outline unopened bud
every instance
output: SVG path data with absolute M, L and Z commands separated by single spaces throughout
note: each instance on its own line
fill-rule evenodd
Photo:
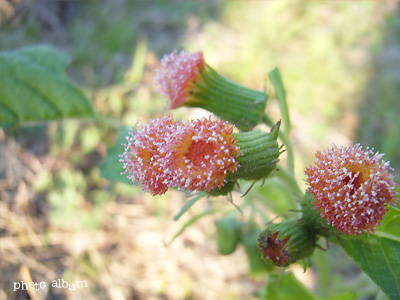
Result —
M 260 235 L 258 241 L 259 250 L 265 262 L 273 264 L 280 267 L 285 267 L 299 260 L 310 256 L 314 252 L 317 235 L 309 231 L 304 227 L 301 224 L 297 219 L 289 219 L 277 224 L 270 224 Z
M 272 129 L 270 133 L 264 132 L 259 130 L 255 130 L 247 132 L 242 132 L 235 134 L 238 145 L 240 149 L 241 155 L 238 155 L 236 159 L 239 164 L 237 170 L 233 173 L 228 174 L 227 180 L 235 180 L 239 179 L 252 180 L 258 180 L 266 178 L 272 171 L 276 169 L 276 164 L 278 163 L 281 152 L 277 139 L 280 123 L 279 121 Z

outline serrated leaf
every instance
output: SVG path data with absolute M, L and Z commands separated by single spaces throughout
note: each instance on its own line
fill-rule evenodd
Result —
M 341 240 L 345 250 L 363 270 L 382 290 L 391 300 L 400 299 L 400 210 L 393 206 L 386 216 L 381 226 L 378 227 L 376 232 L 369 236 L 365 235 L 359 237 L 351 236 L 342 237 Z
M 133 183 L 125 175 L 121 175 L 121 172 L 124 172 L 123 166 L 120 161 L 120 157 L 125 151 L 123 144 L 127 143 L 126 137 L 131 130 L 127 127 L 122 127 L 120 130 L 119 135 L 113 146 L 109 147 L 107 151 L 105 159 L 101 162 L 99 166 L 100 170 L 100 175 L 105 178 L 111 181 L 126 183 L 131 184 Z
M 69 62 L 69 58 L 63 53 L 49 46 L 33 46 L 11 51 L 0 53 L 0 127 L 6 127 L 25 122 L 55 120 L 65 118 L 71 118 L 88 117 L 93 116 L 93 110 L 88 100 L 72 81 L 66 76 L 64 71 Z

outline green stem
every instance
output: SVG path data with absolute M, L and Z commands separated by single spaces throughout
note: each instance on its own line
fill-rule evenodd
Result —
M 280 108 L 281 114 L 283 120 L 284 126 L 283 128 L 287 135 L 289 135 L 291 125 L 289 113 L 286 96 L 286 92 L 284 86 L 280 72 L 277 68 L 274 68 L 268 75 L 271 82 L 274 88 L 277 100 Z
M 264 224 L 265 223 L 266 223 L 270 221 L 270 220 L 264 212 L 260 208 L 255 205 L 254 201 L 249 199 L 250 198 L 245 198 L 246 200 L 244 207 L 243 205 L 243 209 L 244 211 L 245 207 L 249 206 L 251 214 L 250 215 L 250 220 L 254 220 L 255 219 L 254 215 L 257 214 L 260 216 Z
M 293 192 L 296 196 L 303 197 L 304 193 L 298 184 L 297 180 L 295 178 L 293 173 L 282 167 L 278 165 L 278 171 L 276 171 L 272 174 L 279 178 L 288 185 L 288 186 Z
M 315 252 L 315 257 L 317 261 L 317 265 L 318 267 L 317 269 L 319 281 L 319 290 L 320 294 L 324 297 L 328 297 L 331 293 L 332 288 L 331 275 L 331 268 L 330 264 L 328 260 L 326 251 L 323 251 L 319 249 Z

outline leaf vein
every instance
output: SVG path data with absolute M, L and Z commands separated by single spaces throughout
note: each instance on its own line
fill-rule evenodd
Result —
M 23 83 L 25 87 L 35 93 L 39 96 L 38 98 L 49 105 L 56 113 L 62 116 L 64 116 L 64 114 L 60 109 L 59 107 L 58 107 L 42 93 L 36 88 L 31 85 L 30 83 L 10 73 L 9 75 L 17 82 L 19 81 L 19 82 Z

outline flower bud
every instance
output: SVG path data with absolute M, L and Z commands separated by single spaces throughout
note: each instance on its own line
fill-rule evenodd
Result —
M 279 160 L 280 151 L 281 147 L 278 145 L 277 138 L 280 125 L 280 121 L 272 128 L 270 133 L 264 132 L 259 130 L 255 130 L 247 132 L 243 132 L 235 134 L 236 140 L 241 153 L 237 158 L 239 165 L 236 172 L 228 174 L 227 179 L 232 180 L 242 179 L 249 180 L 258 180 L 266 178 L 272 171 L 276 169 L 276 165 Z
M 258 241 L 259 250 L 263 259 L 267 263 L 271 263 L 280 267 L 285 267 L 299 260 L 310 256 L 314 251 L 317 238 L 317 235 L 307 229 L 296 219 L 287 219 L 281 223 L 268 225 L 266 229 L 260 234 Z
M 154 80 L 154 84 L 163 96 L 169 100 L 170 108 L 172 109 L 183 106 L 195 107 L 199 107 L 210 111 L 231 123 L 241 130 L 245 131 L 259 124 L 263 115 L 268 97 L 266 93 L 245 87 L 222 76 L 209 66 L 204 60 L 202 52 L 191 53 L 183 51 L 179 54 L 175 51 L 170 54 L 163 57 L 161 61 L 162 67 L 156 73 Z

